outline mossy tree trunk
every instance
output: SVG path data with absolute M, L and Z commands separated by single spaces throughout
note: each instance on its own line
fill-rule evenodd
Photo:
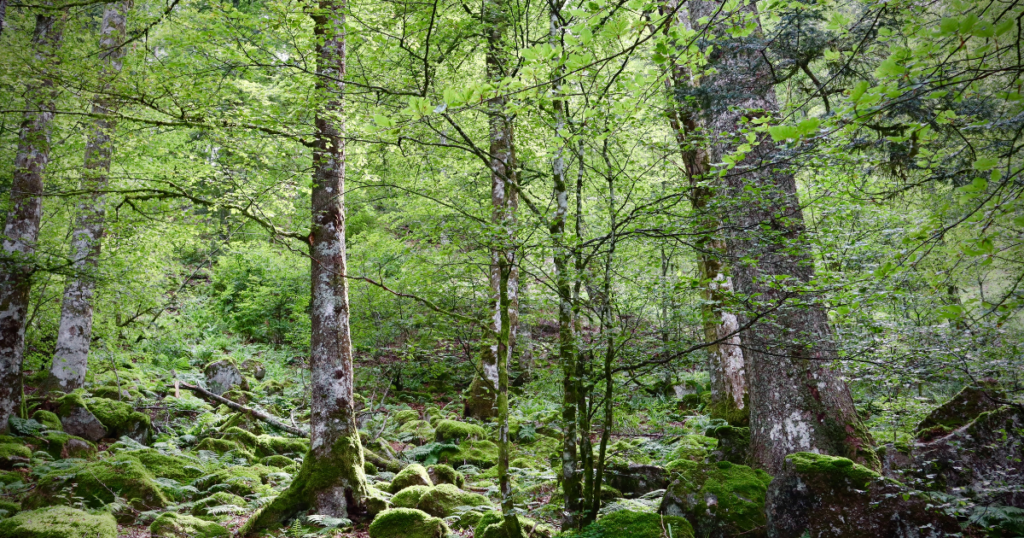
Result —
M 518 517 L 514 510 L 514 501 L 511 481 L 508 471 L 510 456 L 508 391 L 509 387 L 508 360 L 498 360 L 499 389 L 497 394 L 498 416 L 498 445 L 499 449 L 498 460 L 498 473 L 502 512 L 504 517 L 504 527 L 509 538 L 523 535 Z M 499 267 L 499 303 L 502 329 L 498 332 L 497 345 L 499 357 L 504 357 L 511 343 L 512 327 L 510 316 L 512 297 L 510 292 L 511 278 L 515 267 L 514 250 L 508 247 L 498 259 Z
M 47 10 L 44 14 L 38 15 L 32 40 L 37 67 L 41 76 L 28 85 L 25 92 L 26 97 L 25 110 L 20 128 L 9 202 L 2 239 L 3 266 L 0 270 L 0 431 L 7 431 L 9 417 L 18 412 L 22 402 L 22 366 L 25 333 L 31 285 L 36 266 L 34 260 L 42 212 L 43 179 L 50 153 L 52 123 L 56 112 L 55 103 L 57 92 L 50 74 L 54 68 L 55 56 L 61 46 L 65 14 Z
M 69 392 L 84 385 L 90 347 L 93 318 L 93 297 L 102 239 L 104 233 L 105 201 L 102 191 L 106 188 L 112 153 L 116 119 L 108 115 L 113 107 L 111 99 L 105 95 L 110 80 L 121 71 L 125 47 L 121 46 L 125 37 L 129 2 L 114 2 L 105 6 L 100 33 L 100 58 L 103 64 L 100 75 L 104 86 L 94 99 L 92 111 L 97 117 L 94 121 L 93 131 L 86 145 L 81 190 L 88 193 L 87 198 L 78 204 L 75 228 L 71 238 L 71 253 L 73 275 L 68 279 L 64 292 L 56 347 L 49 375 L 45 385 L 46 389 Z
M 310 357 L 311 385 L 310 450 L 290 487 L 256 516 L 243 530 L 247 534 L 281 523 L 299 511 L 311 508 L 318 514 L 336 517 L 358 518 L 364 513 L 367 493 L 364 471 L 364 460 L 355 414 L 352 346 L 349 327 L 350 311 L 346 273 L 345 208 L 345 143 L 341 118 L 346 60 L 345 0 L 321 0 L 313 13 L 314 29 L 317 40 L 317 70 L 316 89 L 323 103 L 315 118 L 317 137 L 313 153 L 312 222 L 309 250 L 311 262 L 311 342 Z
M 676 63 L 665 83 L 673 103 L 669 107 L 669 123 L 678 143 L 689 186 L 689 199 L 697 217 L 698 233 L 694 244 L 698 253 L 698 268 L 703 288 L 702 322 L 705 340 L 708 344 L 708 368 L 711 384 L 710 415 L 736 425 L 746 425 L 748 421 L 746 367 L 739 334 L 738 316 L 722 307 L 733 288 L 723 263 L 727 248 L 722 233 L 722 219 L 716 213 L 719 209 L 715 198 L 722 196 L 720 179 L 710 176 L 711 169 L 698 110 L 685 99 L 692 84 L 690 70 Z M 662 7 L 662 15 L 671 18 L 665 26 L 670 35 L 677 30 L 690 28 L 687 9 L 676 0 L 668 0 Z
M 507 97 L 500 88 L 498 94 L 487 101 L 487 111 L 489 118 L 489 148 L 492 189 L 492 223 L 497 234 L 512 234 L 518 202 L 518 194 L 514 186 L 515 162 L 512 119 L 506 113 Z M 497 415 L 497 403 L 499 363 L 511 359 L 511 347 L 502 355 L 495 343 L 481 349 L 481 362 L 470 388 L 464 411 L 465 416 L 483 419 Z M 487 80 L 497 88 L 507 75 L 508 55 L 505 36 L 508 29 L 508 7 L 503 0 L 486 0 L 482 7 L 482 17 L 487 48 L 485 61 Z M 493 307 L 491 330 L 495 333 L 503 331 L 502 322 L 500 257 L 511 255 L 500 246 L 492 246 L 489 277 L 490 302 Z M 518 322 L 518 300 L 519 268 L 512 263 L 508 277 L 510 344 L 515 341 Z M 505 237 L 496 237 L 496 243 L 505 243 Z
M 742 337 L 747 362 L 750 399 L 751 448 L 753 460 L 770 473 L 779 472 L 787 454 L 804 451 L 844 456 L 872 466 L 877 464 L 871 439 L 856 413 L 848 387 L 830 363 L 837 358 L 833 335 L 819 298 L 803 290 L 814 277 L 814 266 L 793 174 L 774 162 L 777 148 L 770 137 L 761 133 L 737 166 L 723 174 L 731 205 L 727 211 L 720 211 L 732 232 L 726 243 L 733 262 L 731 278 L 738 294 L 758 301 L 744 316 L 763 315 Z M 714 47 L 708 66 L 717 70 L 701 78 L 701 88 L 711 106 L 703 110 L 706 132 L 718 138 L 709 141 L 709 162 L 716 163 L 746 140 L 737 133 L 751 116 L 778 113 L 771 67 L 761 52 L 763 46 L 756 4 L 745 5 L 730 13 L 723 9 L 720 2 L 700 0 L 688 5 L 691 24 L 707 36 L 702 45 Z M 731 25 L 753 23 L 759 29 L 750 37 L 736 38 L 727 33 Z M 707 26 L 698 28 L 703 17 Z

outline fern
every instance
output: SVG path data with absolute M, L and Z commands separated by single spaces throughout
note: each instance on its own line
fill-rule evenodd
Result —
M 339 518 L 318 514 L 307 516 L 307 521 L 327 529 L 344 528 L 352 526 L 353 522 L 346 518 Z
M 984 528 L 993 537 L 1009 536 L 1019 536 L 1024 535 L 1024 509 L 1009 506 L 993 505 L 976 507 L 968 519 L 969 523 Z
M 228 504 L 224 505 L 219 505 L 211 507 L 207 507 L 205 510 L 208 515 L 237 514 L 244 512 L 245 508 L 235 505 Z

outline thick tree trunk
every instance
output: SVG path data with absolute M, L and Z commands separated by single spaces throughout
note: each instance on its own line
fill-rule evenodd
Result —
M 37 16 L 32 43 L 36 49 L 35 56 L 43 75 L 41 79 L 27 88 L 24 118 L 21 124 L 10 197 L 10 208 L 7 214 L 2 239 L 3 256 L 0 277 L 0 432 L 8 430 L 8 417 L 18 412 L 22 398 L 22 364 L 27 313 L 32 279 L 35 268 L 34 256 L 38 237 L 42 210 L 43 177 L 49 157 L 51 138 L 51 125 L 54 118 L 57 93 L 52 80 L 46 75 L 62 42 L 64 13 Z
M 517 192 L 513 186 L 515 167 L 512 124 L 506 113 L 507 96 L 500 94 L 488 100 L 487 111 L 489 118 L 490 162 L 492 189 L 492 222 L 499 237 L 494 238 L 495 242 L 512 244 L 505 234 L 512 234 L 518 200 Z M 511 357 L 511 348 L 501 355 L 496 344 L 482 347 L 480 367 L 471 385 L 464 411 L 465 416 L 483 419 L 497 416 L 497 404 L 499 360 L 508 361 Z M 486 0 L 483 5 L 482 14 L 487 42 L 486 67 L 488 81 L 497 86 L 506 75 L 507 56 L 504 40 L 508 25 L 508 16 L 503 0 Z M 502 321 L 500 257 L 511 255 L 499 246 L 492 247 L 489 278 L 490 300 L 493 310 L 491 329 L 500 334 Z M 508 317 L 511 324 L 510 343 L 515 341 L 518 322 L 518 300 L 519 268 L 513 263 L 507 276 L 509 298 Z
M 742 335 L 750 385 L 751 454 L 754 461 L 770 473 L 780 471 L 786 455 L 803 450 L 843 456 L 877 467 L 871 439 L 856 412 L 849 389 L 831 363 L 837 358 L 832 335 L 824 309 L 815 296 L 793 290 L 806 286 L 815 275 L 793 174 L 772 163 L 777 147 L 767 135 L 760 136 L 744 159 L 724 176 L 731 202 L 727 223 L 734 231 L 727 243 L 734 262 L 732 273 L 736 292 L 759 302 L 753 313 L 772 311 Z M 709 64 L 718 71 L 702 78 L 702 90 L 711 94 L 704 118 L 709 133 L 734 137 L 711 141 L 710 162 L 721 162 L 721 157 L 734 149 L 741 123 L 748 115 L 778 112 L 771 69 L 760 51 L 764 44 L 729 37 L 721 18 L 725 16 L 746 16 L 758 23 L 756 4 L 751 4 L 732 14 L 722 13 L 718 2 L 698 1 L 690 6 L 690 19 L 695 26 L 701 17 L 708 17 L 709 43 L 715 47 Z
M 99 117 L 94 121 L 93 132 L 87 143 L 81 189 L 90 193 L 87 199 L 79 203 L 75 229 L 72 234 L 70 254 L 73 272 L 65 287 L 56 347 L 48 379 L 45 386 L 49 390 L 69 392 L 82 386 L 85 379 L 93 322 L 93 295 L 97 278 L 96 274 L 104 229 L 105 203 L 102 191 L 106 188 L 113 149 L 112 139 L 116 126 L 114 117 Z M 124 49 L 121 45 L 125 37 L 128 2 L 117 2 L 106 5 L 101 26 L 100 51 L 101 59 L 106 63 L 100 76 L 107 80 L 121 72 Z M 112 107 L 111 100 L 101 93 L 93 101 L 93 114 L 106 116 Z
M 726 275 L 722 261 L 727 246 L 719 235 L 722 225 L 715 198 L 722 195 L 719 179 L 708 177 L 711 169 L 706 149 L 702 147 L 701 122 L 698 111 L 682 99 L 691 83 L 690 73 L 685 67 L 676 64 L 665 83 L 673 101 L 669 111 L 669 122 L 680 148 L 685 172 L 688 177 L 690 203 L 697 215 L 699 234 L 695 242 L 699 257 L 698 268 L 701 280 L 704 284 L 703 294 L 702 320 L 709 360 L 708 367 L 711 383 L 711 402 L 709 408 L 711 416 L 723 419 L 734 425 L 746 425 L 749 418 L 745 364 L 740 337 L 736 332 L 739 328 L 738 316 L 720 307 L 731 289 L 731 280 Z M 690 26 L 686 8 L 679 5 L 678 0 L 669 0 L 663 7 L 663 14 L 672 17 L 667 28 Z
M 346 59 L 344 0 L 322 0 L 313 15 L 317 46 L 317 90 L 326 99 L 315 120 L 317 139 L 313 154 L 312 220 L 309 251 L 311 262 L 311 344 L 310 355 L 311 387 L 310 450 L 291 486 L 247 525 L 243 532 L 250 533 L 284 521 L 299 511 L 311 508 L 318 514 L 336 517 L 358 518 L 364 513 L 367 493 L 364 471 L 364 458 L 355 414 L 353 356 L 349 325 L 350 311 L 346 273 L 345 213 L 344 202 L 345 180 L 345 142 L 341 117 Z

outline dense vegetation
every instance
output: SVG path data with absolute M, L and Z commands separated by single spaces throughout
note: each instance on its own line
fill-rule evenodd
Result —
M 276 0 L 0 0 L 0 482 L 0 538 L 260 535 L 549 537 L 822 536 L 1009 536 L 1024 535 L 1024 180 L 1023 6 L 1017 1 L 799 0 L 444 1 Z

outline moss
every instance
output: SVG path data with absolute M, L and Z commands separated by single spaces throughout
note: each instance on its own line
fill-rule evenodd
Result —
M 717 448 L 714 452 L 715 459 L 724 461 L 728 461 L 737 464 L 743 464 L 747 463 L 750 445 L 750 431 L 748 427 L 737 427 L 727 425 L 709 429 L 707 434 L 717 440 Z
M 196 450 L 206 450 L 214 452 L 221 455 L 234 451 L 239 456 L 244 458 L 249 461 L 255 461 L 255 454 L 243 446 L 232 440 L 220 439 L 209 437 L 204 439 L 196 446 Z
M 391 502 L 393 506 L 405 508 L 416 508 L 423 495 L 432 489 L 430 486 L 422 485 L 414 485 L 403 489 L 392 497 Z
M 0 484 L 7 485 L 19 482 L 25 482 L 25 476 L 19 472 L 13 471 L 6 471 L 0 470 Z
M 282 469 L 294 464 L 296 461 L 286 456 L 278 455 L 273 455 L 259 459 L 259 464 L 267 466 Z
M 390 489 L 391 493 L 396 493 L 410 486 L 419 485 L 432 486 L 433 484 L 425 468 L 419 464 L 411 464 L 398 473 L 391 482 Z
M 682 459 L 671 463 L 668 467 L 677 480 L 671 484 L 662 503 L 661 510 L 665 515 L 685 517 L 696 527 L 697 534 L 701 536 L 707 535 L 724 536 L 748 533 L 765 525 L 766 521 L 765 508 L 766 492 L 772 478 L 763 471 L 725 461 L 709 464 Z
M 806 452 L 787 455 L 786 459 L 792 462 L 799 473 L 821 476 L 836 484 L 850 481 L 853 485 L 862 487 L 870 481 L 881 477 L 878 473 L 868 468 L 854 462 L 850 459 Z
M 303 438 L 294 438 L 265 435 L 261 435 L 255 438 L 255 443 L 257 455 L 262 456 L 295 454 L 293 455 L 302 455 L 308 452 L 310 447 L 310 440 Z
M 451 484 L 441 484 L 429 489 L 418 501 L 417 508 L 436 517 L 445 517 L 453 515 L 456 507 L 465 506 L 470 506 L 474 507 L 491 505 L 490 501 L 483 495 L 464 491 Z
M 28 512 L 21 512 L 14 516 L 0 521 L 0 537 L 7 538 L 117 538 L 117 523 L 111 514 L 92 514 L 66 506 L 53 506 L 44 509 Z
M 129 452 L 130 456 L 138 459 L 154 476 L 173 479 L 177 481 L 188 481 L 199 477 L 205 474 L 201 462 L 182 456 L 164 454 L 154 449 L 147 449 Z
M 57 415 L 61 417 L 65 417 L 69 415 L 77 408 L 87 408 L 83 394 L 85 390 L 81 389 L 78 389 L 70 393 L 66 394 L 55 401 L 57 405 Z
M 0 460 L 7 460 L 10 458 L 31 458 L 32 452 L 27 446 L 21 444 L 11 443 L 0 444 Z
M 435 437 L 435 431 L 426 420 L 414 420 L 405 423 L 400 427 L 398 431 L 402 439 L 410 438 L 417 444 L 424 444 L 429 442 Z
M 143 399 L 143 394 L 137 390 L 121 388 L 120 393 L 121 398 L 119 398 L 119 391 L 116 386 L 104 385 L 90 388 L 89 391 L 93 396 L 115 400 L 122 400 L 126 399 L 135 400 Z
M 220 437 L 222 439 L 233 441 L 242 447 L 249 449 L 255 449 L 257 445 L 257 436 L 250 432 L 238 427 L 229 427 L 221 432 Z
M 729 425 L 733 426 L 744 427 L 749 425 L 750 412 L 749 399 L 749 395 L 744 395 L 745 404 L 742 409 L 738 407 L 732 398 L 727 397 L 715 402 L 713 397 L 707 404 L 704 411 L 713 418 L 725 420 Z
M 53 412 L 42 410 L 38 410 L 33 413 L 31 418 L 44 425 L 47 429 L 59 431 L 64 431 L 59 417 Z
M 368 528 L 370 538 L 445 538 L 450 531 L 442 519 L 433 517 L 419 510 L 404 508 L 396 508 L 380 512 Z
M 508 538 L 503 522 L 501 514 L 497 512 L 487 512 L 481 516 L 475 528 L 474 533 L 475 538 Z M 522 533 L 521 538 L 549 538 L 554 535 L 554 529 L 518 515 L 517 515 Z
M 251 495 L 263 490 L 262 486 L 266 474 L 262 472 L 262 468 L 256 466 L 252 467 L 238 466 L 225 468 L 208 475 L 196 484 L 200 489 L 208 491 L 215 488 L 221 491 L 226 491 L 239 496 Z
M 368 461 L 364 461 L 364 473 L 367 475 L 377 475 L 378 471 L 377 467 L 372 463 Z
M 104 398 L 90 398 L 85 400 L 86 406 L 92 412 L 108 431 L 111 436 L 118 437 L 126 435 L 140 442 L 145 442 L 148 438 L 151 427 L 151 420 L 148 415 L 138 412 L 129 404 Z
M 634 512 L 623 510 L 607 514 L 587 528 L 582 534 L 604 538 L 622 537 L 635 538 L 661 538 L 667 536 L 666 532 L 671 526 L 671 537 L 676 538 L 693 538 L 694 532 L 689 522 L 682 517 L 666 516 L 645 512 Z
M 498 452 L 498 446 L 493 442 L 484 440 L 476 441 L 463 441 L 459 446 L 458 450 L 453 453 L 442 453 L 442 457 L 451 463 L 458 463 L 459 465 L 468 464 L 483 468 L 493 467 L 497 464 Z
M 55 431 L 51 431 L 42 436 L 46 443 L 45 450 L 55 459 L 77 458 L 82 459 L 89 459 L 95 456 L 97 452 L 96 446 L 92 443 L 84 439 L 61 432 Z
M 232 505 L 240 507 L 245 507 L 247 503 L 244 498 L 238 496 L 228 492 L 219 491 L 192 504 L 192 511 L 194 515 L 210 515 L 207 510 L 217 506 Z
M 210 538 L 222 536 L 229 536 L 229 531 L 221 525 L 200 519 L 193 516 L 180 514 L 173 512 L 167 512 L 160 515 L 150 526 L 150 533 L 153 538 Z
M 4 500 L 0 500 L 0 511 L 4 511 L 0 515 L 0 519 L 12 516 L 19 512 L 21 508 L 19 504 L 12 502 Z
M 450 466 L 445 464 L 432 465 L 427 468 L 428 474 L 434 484 L 452 484 L 460 488 L 464 486 L 465 482 L 465 478 L 464 474 L 454 469 Z
M 982 383 L 976 386 L 967 386 L 960 391 L 947 402 L 933 410 L 917 427 L 916 437 L 921 440 L 930 440 L 944 435 L 971 422 L 982 413 L 994 410 L 1000 406 L 990 396 L 1000 397 L 1004 396 L 995 383 Z
M 87 506 L 95 508 L 113 502 L 115 495 L 125 498 L 134 506 L 148 508 L 157 508 L 166 506 L 169 502 L 152 475 L 138 459 L 125 455 L 120 455 L 116 458 L 80 464 L 68 469 L 57 470 L 45 475 L 37 482 L 35 491 L 25 500 L 26 507 L 37 507 L 52 504 L 65 495 L 63 489 L 70 485 L 74 485 L 73 490 L 74 495 L 82 498 Z
M 480 426 L 463 422 L 448 419 L 444 419 L 437 422 L 435 430 L 435 441 L 443 443 L 465 441 L 471 439 L 475 439 L 482 440 L 486 438 L 486 431 Z
M 398 424 L 403 425 L 409 422 L 419 420 L 420 416 L 418 412 L 411 409 L 407 409 L 396 412 L 393 417 Z

